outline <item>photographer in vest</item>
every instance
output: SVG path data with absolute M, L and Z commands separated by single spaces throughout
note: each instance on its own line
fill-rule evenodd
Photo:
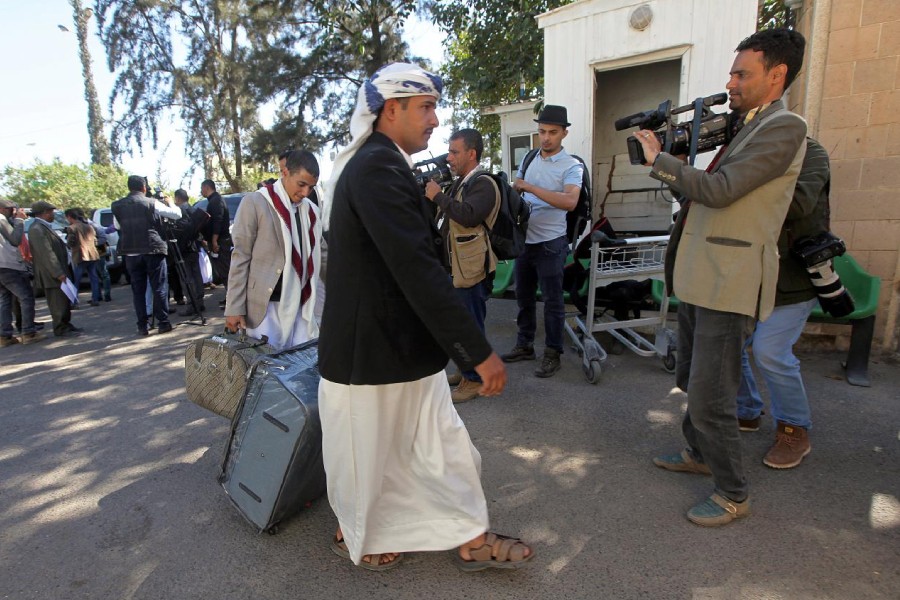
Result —
M 182 217 L 181 210 L 162 201 L 146 197 L 147 186 L 145 177 L 134 175 L 128 177 L 129 195 L 112 203 L 111 208 L 120 237 L 116 251 L 125 257 L 125 265 L 130 277 L 134 306 L 137 318 L 137 334 L 143 336 L 148 335 L 148 315 L 146 293 L 148 282 L 152 291 L 152 310 L 158 326 L 158 333 L 166 333 L 172 330 L 168 309 L 168 276 L 166 264 L 167 244 L 163 236 L 163 218 L 176 220 Z
M 486 226 L 492 228 L 500 205 L 500 195 L 496 183 L 489 177 L 478 177 L 486 172 L 479 164 L 483 149 L 483 138 L 476 129 L 463 129 L 452 134 L 449 141 L 447 161 L 453 174 L 457 177 L 448 194 L 444 194 L 438 184 L 431 180 L 426 183 L 425 194 L 438 208 L 437 222 L 444 244 L 444 261 L 449 267 L 454 287 L 466 307 L 483 333 L 487 302 L 497 261 L 490 247 Z M 483 381 L 473 369 L 450 377 L 450 384 L 458 384 L 450 396 L 455 404 L 476 398 Z

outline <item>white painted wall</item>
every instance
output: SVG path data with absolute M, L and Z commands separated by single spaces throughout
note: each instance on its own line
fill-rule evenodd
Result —
M 630 0 L 582 0 L 539 16 L 538 25 L 544 31 L 545 51 L 545 103 L 565 105 L 572 125 L 565 144 L 567 150 L 581 156 L 592 165 L 596 197 L 607 194 L 606 180 L 598 177 L 598 165 L 608 163 L 610 156 L 595 156 L 594 131 L 607 125 L 595 122 L 596 95 L 611 90 L 595 90 L 596 73 L 667 60 L 681 60 L 681 70 L 678 97 L 672 98 L 676 105 L 687 104 L 695 98 L 723 91 L 734 56 L 734 49 L 741 40 L 755 31 L 758 0 L 652 0 L 645 2 Z M 620 229 L 631 229 L 644 218 L 664 223 L 668 216 L 659 211 L 671 211 L 671 204 L 657 202 L 646 210 L 631 206 L 628 213 L 637 216 Z M 641 32 L 629 26 L 630 13 L 642 5 L 647 5 L 654 12 L 651 24 Z M 639 101 L 635 112 L 656 107 L 664 98 L 648 94 L 643 106 Z M 705 166 L 711 158 L 710 153 L 698 160 L 698 166 Z M 609 154 L 625 152 L 623 133 L 622 148 Z M 650 202 L 654 202 L 655 194 L 645 194 Z M 627 174 L 633 176 L 637 174 L 631 169 Z

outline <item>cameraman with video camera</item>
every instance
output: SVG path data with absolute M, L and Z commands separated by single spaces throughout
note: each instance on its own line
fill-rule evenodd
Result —
M 801 68 L 806 41 L 799 33 L 784 28 L 757 32 L 739 43 L 727 86 L 734 132 L 729 143 L 722 147 L 706 171 L 689 166 L 680 158 L 662 151 L 653 131 L 641 130 L 637 135 L 653 177 L 662 181 L 684 197 L 667 249 L 665 274 L 668 289 L 680 299 L 676 382 L 689 398 L 682 428 L 688 447 L 679 453 L 654 458 L 654 463 L 665 470 L 713 475 L 714 493 L 687 513 L 688 519 L 701 526 L 719 526 L 749 515 L 748 482 L 744 471 L 736 399 L 741 377 L 741 353 L 757 319 L 765 321 L 773 311 L 778 267 L 777 239 L 789 207 L 805 152 L 806 125 L 802 118 L 786 110 L 781 97 Z
M 152 309 L 160 333 L 166 333 L 172 330 L 168 310 L 168 277 L 166 264 L 167 244 L 163 233 L 164 227 L 163 218 L 176 220 L 182 217 L 181 210 L 155 198 L 148 198 L 146 194 L 148 187 L 144 176 L 130 175 L 128 179 L 129 195 L 112 203 L 111 207 L 119 234 L 118 253 L 124 256 L 126 268 L 130 277 L 134 306 L 137 318 L 137 334 L 143 336 L 148 335 L 148 315 L 146 293 L 148 281 L 153 294 Z

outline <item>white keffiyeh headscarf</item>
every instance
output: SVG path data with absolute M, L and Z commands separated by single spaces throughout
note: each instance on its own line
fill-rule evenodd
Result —
M 335 160 L 331 178 L 326 186 L 328 197 L 323 200 L 322 212 L 326 227 L 330 216 L 331 195 L 336 188 L 337 182 L 346 164 L 355 154 L 372 132 L 377 115 L 387 99 L 429 95 L 439 100 L 442 94 L 443 82 L 439 76 L 411 63 L 392 63 L 381 68 L 360 87 L 354 112 L 351 118 L 350 126 L 351 142 L 341 150 Z

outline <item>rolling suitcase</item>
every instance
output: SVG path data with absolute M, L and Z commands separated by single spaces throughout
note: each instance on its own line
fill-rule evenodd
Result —
M 226 493 L 242 515 L 260 531 L 276 532 L 278 523 L 292 515 L 325 492 L 325 475 L 322 456 L 322 442 L 317 400 L 318 396 L 317 339 L 276 354 L 261 357 L 254 363 L 243 400 L 232 423 L 232 431 L 219 479 Z
M 212 336 L 196 340 L 189 344 L 185 352 L 185 379 L 186 395 L 189 400 L 202 407 L 231 420 L 245 392 L 251 365 L 260 355 L 274 353 L 275 349 L 265 340 L 248 337 L 245 332 L 231 333 L 226 331 Z

